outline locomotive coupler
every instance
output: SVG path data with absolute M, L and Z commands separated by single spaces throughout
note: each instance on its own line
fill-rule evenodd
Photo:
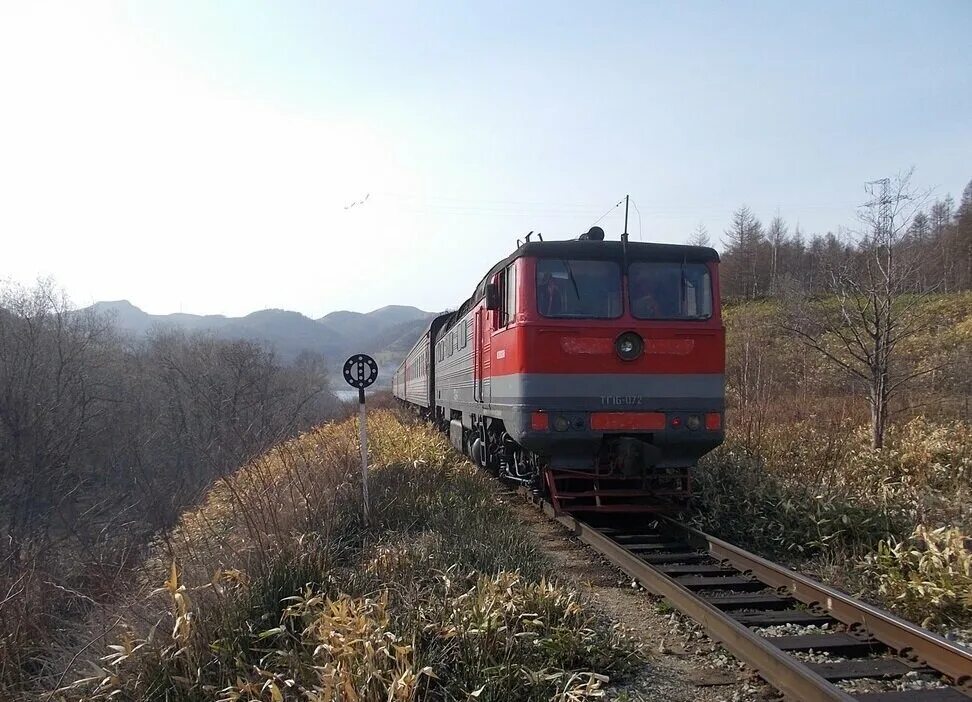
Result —
M 656 465 L 661 457 L 661 450 L 652 444 L 634 437 L 618 437 L 616 441 L 616 449 L 617 463 L 622 474 L 626 476 L 637 476 L 642 474 L 645 468 Z

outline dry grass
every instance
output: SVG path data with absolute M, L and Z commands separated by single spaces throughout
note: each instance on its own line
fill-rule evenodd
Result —
M 389 411 L 371 414 L 373 524 L 361 523 L 355 420 L 324 426 L 280 447 L 213 487 L 202 506 L 183 515 L 177 527 L 156 544 L 141 573 L 142 591 L 121 614 L 108 648 L 72 652 L 57 664 L 69 672 L 46 682 L 58 700 L 271 700 L 579 700 L 599 695 L 605 681 L 640 661 L 636 647 L 562 585 L 552 581 L 536 545 L 505 507 L 494 500 L 490 481 L 451 451 L 445 439 L 422 424 L 409 425 Z
M 726 307 L 728 442 L 701 464 L 693 518 L 704 528 L 815 573 L 838 586 L 859 593 L 905 615 L 942 626 L 972 626 L 972 611 L 952 608 L 942 617 L 937 612 L 946 602 L 966 602 L 970 586 L 957 573 L 963 572 L 969 545 L 964 536 L 972 533 L 972 313 L 972 292 L 924 298 L 916 309 L 928 323 L 898 346 L 894 369 L 898 374 L 926 366 L 937 369 L 914 379 L 893 403 L 895 422 L 888 429 L 885 449 L 873 450 L 869 446 L 868 409 L 863 388 L 833 363 L 806 348 L 781 327 L 782 307 L 776 300 L 733 305 Z M 947 558 L 936 540 L 920 535 L 950 533 Z
M 918 416 L 906 424 L 891 427 L 884 450 L 871 450 L 866 426 L 850 429 L 812 419 L 764 427 L 757 441 L 730 441 L 702 463 L 699 473 L 698 498 L 691 516 L 700 526 L 764 553 L 815 571 L 840 586 L 874 597 L 887 607 L 914 619 L 946 627 L 972 625 L 972 580 L 969 576 L 972 526 L 972 427 L 960 421 L 935 423 Z
M 879 543 L 875 552 L 866 554 L 862 569 L 876 591 L 888 601 L 895 610 L 928 626 L 952 627 L 969 625 L 972 620 L 972 538 L 957 528 L 942 527 L 935 529 L 919 526 L 908 538 L 900 540 L 892 538 Z

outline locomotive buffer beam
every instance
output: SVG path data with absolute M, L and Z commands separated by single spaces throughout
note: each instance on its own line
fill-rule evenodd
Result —
M 691 489 L 688 468 L 673 472 L 659 473 L 653 472 L 645 473 L 641 466 L 637 475 L 631 475 L 616 471 L 607 473 L 598 470 L 586 471 L 548 467 L 545 471 L 545 483 L 551 502 L 558 513 L 616 513 L 671 514 L 677 512 L 682 501 L 690 496 Z

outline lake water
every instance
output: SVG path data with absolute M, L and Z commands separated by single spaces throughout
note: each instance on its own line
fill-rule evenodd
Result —
M 358 389 L 348 388 L 346 389 L 335 389 L 333 392 L 338 399 L 343 402 L 356 402 L 358 397 Z
M 332 389 L 333 394 L 342 402 L 357 402 L 358 396 L 358 390 L 356 389 L 345 387 L 345 388 Z M 370 395 L 375 392 L 385 392 L 390 391 L 391 388 L 387 386 L 373 386 L 366 390 L 366 394 Z

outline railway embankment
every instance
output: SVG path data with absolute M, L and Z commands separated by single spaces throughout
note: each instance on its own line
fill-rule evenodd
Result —
M 139 574 L 140 586 L 64 653 L 63 674 L 51 682 L 58 693 L 33 695 L 33 699 L 86 700 L 396 700 L 400 699 L 579 700 L 599 696 L 604 689 L 644 671 L 645 651 L 568 579 L 558 576 L 558 566 L 507 503 L 496 500 L 496 483 L 452 452 L 444 438 L 422 424 L 409 425 L 387 410 L 371 413 L 372 524 L 362 523 L 357 472 L 357 433 L 353 420 L 326 425 L 281 446 L 213 486 L 199 507 L 184 514 L 176 527 L 157 542 Z

